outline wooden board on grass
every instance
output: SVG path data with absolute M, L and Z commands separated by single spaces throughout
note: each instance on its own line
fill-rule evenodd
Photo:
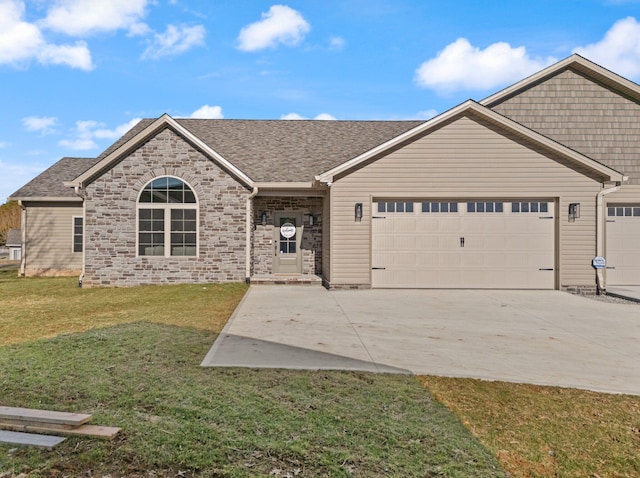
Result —
M 85 414 L 62 412 L 14 407 L 0 406 L 0 421 L 9 421 L 16 423 L 22 421 L 29 424 L 40 423 L 44 423 L 56 425 L 60 427 L 68 426 L 77 427 L 89 421 L 93 416 Z
M 41 448 L 52 449 L 59 444 L 63 442 L 66 438 L 54 436 L 10 431 L 0 431 L 0 443 L 5 443 L 14 445 L 33 446 Z
M 62 429 L 53 427 L 28 425 L 24 425 L 0 421 L 0 429 L 7 429 L 25 432 L 45 433 L 49 433 L 61 435 L 78 436 L 84 436 L 108 439 L 113 439 L 119 432 L 121 428 L 86 424 L 72 429 Z

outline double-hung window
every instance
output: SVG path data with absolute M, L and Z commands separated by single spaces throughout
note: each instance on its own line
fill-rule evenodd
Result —
M 75 216 L 77 217 L 73 217 L 73 252 L 75 253 L 79 252 L 83 252 L 83 217 L 79 216 Z
M 160 177 L 147 184 L 141 192 L 138 203 L 138 256 L 197 256 L 198 216 L 198 207 L 196 197 L 192 189 L 180 179 L 172 177 Z

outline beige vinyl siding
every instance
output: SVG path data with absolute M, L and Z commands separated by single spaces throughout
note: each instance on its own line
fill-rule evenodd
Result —
M 621 187 L 619 191 L 605 196 L 605 200 L 606 204 L 613 203 L 640 203 L 640 185 L 632 185 L 624 183 Z M 640 156 L 639 159 L 640 162 Z
M 79 275 L 82 268 L 82 253 L 73 253 L 73 217 L 83 216 L 83 209 L 81 203 L 26 203 L 26 214 L 27 232 L 25 254 L 25 275 Z
M 640 134 L 640 105 L 634 101 L 611 90 L 585 77 L 578 72 L 568 69 L 496 105 L 489 105 L 492 109 L 520 123 L 629 176 L 629 184 L 640 185 Z
M 445 198 L 467 199 L 482 198 L 548 198 L 557 202 L 556 220 L 559 237 L 556 250 L 558 282 L 560 286 L 594 286 L 595 277 L 590 262 L 595 252 L 595 197 L 602 187 L 600 183 L 583 175 L 511 138 L 468 117 L 462 117 L 335 181 L 331 187 L 331 222 L 332 232 L 331 259 L 332 267 L 330 279 L 332 285 L 370 284 L 370 271 L 371 203 L 376 198 L 440 199 Z M 581 218 L 572 223 L 568 221 L 568 204 L 572 202 L 581 202 Z M 354 218 L 354 205 L 357 201 L 364 204 L 363 220 L 357 223 Z

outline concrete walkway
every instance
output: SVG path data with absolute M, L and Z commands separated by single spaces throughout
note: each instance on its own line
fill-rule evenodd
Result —
M 337 369 L 466 377 L 581 388 L 608 392 L 640 395 L 640 306 L 605 303 L 556 291 L 390 290 L 328 291 L 320 286 L 252 286 L 204 360 L 202 366 L 228 366 L 309 369 Z

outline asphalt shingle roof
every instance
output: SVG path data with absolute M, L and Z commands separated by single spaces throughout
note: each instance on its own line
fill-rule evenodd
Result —
M 63 198 L 78 199 L 73 189 L 63 185 L 65 181 L 71 181 L 95 164 L 99 161 L 94 158 L 80 158 L 64 157 L 32 180 L 9 197 L 18 199 L 31 198 Z
M 424 121 L 331 121 L 309 120 L 227 120 L 177 119 L 176 121 L 256 182 L 310 182 L 317 175 L 333 168 L 419 125 Z M 155 121 L 150 118 L 141 121 L 98 158 L 103 158 Z
M 176 119 L 178 123 L 239 169 L 255 182 L 310 182 L 317 175 L 333 168 L 423 123 L 423 121 L 333 121 L 305 120 L 232 120 Z M 73 189 L 64 187 L 63 181 L 71 181 L 153 123 L 156 119 L 143 119 L 95 159 L 77 158 L 64 158 L 12 195 L 17 198 L 30 197 L 49 197 L 70 198 L 74 197 Z

